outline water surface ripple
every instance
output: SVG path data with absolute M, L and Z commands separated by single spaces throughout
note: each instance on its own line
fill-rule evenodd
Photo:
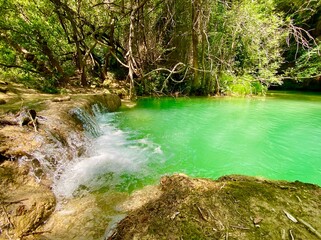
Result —
M 59 179 L 65 187 L 60 191 L 65 193 L 67 185 L 69 194 L 77 189 L 80 185 L 95 189 L 108 189 L 112 188 L 124 191 L 131 191 L 147 184 L 154 183 L 164 174 L 183 173 L 196 177 L 205 177 L 214 179 L 226 174 L 240 174 L 293 181 L 297 180 L 321 185 L 321 96 L 310 94 L 290 94 L 272 94 L 268 97 L 246 98 L 186 98 L 140 99 L 136 107 L 112 114 L 108 113 L 100 116 L 98 121 L 104 134 L 95 140 L 89 157 L 77 160 L 69 166 L 69 173 Z
M 321 95 L 293 94 L 287 94 L 281 95 L 275 94 L 264 98 L 216 98 L 212 99 L 204 98 L 176 99 L 171 98 L 165 99 L 143 99 L 139 101 L 137 107 L 123 112 L 117 116 L 116 124 L 118 128 L 131 132 L 138 132 L 141 137 L 145 137 L 160 146 L 163 152 L 165 161 L 161 163 L 151 162 L 150 164 L 160 175 L 178 172 L 182 172 L 197 177 L 204 177 L 215 178 L 228 174 L 244 174 L 254 176 L 260 176 L 273 179 L 298 180 L 321 185 Z

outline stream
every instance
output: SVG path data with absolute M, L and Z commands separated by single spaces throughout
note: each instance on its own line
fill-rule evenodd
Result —
M 300 181 L 321 185 L 321 95 L 305 93 L 270 92 L 267 97 L 239 98 L 166 98 L 154 99 L 150 98 L 140 99 L 134 108 L 125 108 L 115 113 L 96 113 L 95 126 L 92 130 L 94 137 L 86 154 L 82 157 L 74 159 L 57 172 L 53 187 L 54 194 L 62 199 L 71 199 L 86 196 L 109 196 L 116 196 L 114 201 L 108 201 L 108 209 L 109 221 L 114 221 L 113 214 L 117 216 L 117 204 L 128 197 L 130 193 L 145 186 L 158 183 L 160 177 L 165 174 L 184 173 L 193 177 L 202 177 L 214 179 L 226 174 L 240 174 L 279 180 Z

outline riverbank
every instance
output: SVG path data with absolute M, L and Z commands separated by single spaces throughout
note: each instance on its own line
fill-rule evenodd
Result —
M 109 232 L 106 239 L 110 240 L 145 239 L 241 239 L 247 240 L 258 239 L 320 239 L 321 225 L 320 219 L 321 213 L 321 188 L 315 185 L 298 182 L 274 181 L 250 177 L 232 175 L 222 177 L 215 181 L 206 179 L 191 178 L 185 175 L 177 175 L 161 177 L 160 184 L 154 189 L 146 188 L 135 194 L 123 207 L 130 211 L 127 217 L 122 220 L 115 229 Z M 143 196 L 153 196 L 150 201 L 136 208 L 134 203 L 139 201 Z

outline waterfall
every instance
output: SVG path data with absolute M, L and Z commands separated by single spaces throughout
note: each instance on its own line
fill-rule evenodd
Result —
M 160 146 L 152 142 L 147 137 L 133 138 L 133 132 L 127 132 L 119 129 L 115 123 L 117 117 L 119 113 L 108 113 L 98 105 L 94 105 L 92 109 L 93 115 L 91 115 L 79 108 L 74 109 L 72 113 L 81 121 L 86 132 L 89 140 L 86 144 L 86 152 L 80 156 L 75 156 L 67 161 L 62 158 L 54 170 L 53 175 L 53 191 L 58 198 L 70 198 L 86 192 L 103 191 L 107 191 L 111 189 L 117 189 L 123 191 L 127 191 L 141 185 L 142 179 L 148 178 L 153 170 L 147 164 L 153 160 L 158 160 L 162 158 L 162 152 Z

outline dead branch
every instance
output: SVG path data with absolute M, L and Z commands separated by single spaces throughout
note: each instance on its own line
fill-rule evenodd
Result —
M 28 200 L 28 198 L 23 198 L 25 199 L 17 200 L 17 201 L 3 202 L 3 204 L 8 206 L 9 205 L 17 204 L 22 202 Z
M 118 62 L 123 66 L 127 68 L 129 68 L 129 66 L 127 65 L 119 59 L 114 51 L 110 51 L 110 52 L 112 55 L 117 61 Z M 97 39 L 95 39 L 97 42 L 98 43 L 101 45 L 108 47 L 110 46 Z
M 2 209 L 5 214 L 7 220 L 10 227 L 14 228 L 14 224 L 12 223 L 8 214 L 5 207 L 2 205 Z
M 282 240 L 286 240 L 286 233 L 285 229 L 282 229 L 281 232 L 281 238 Z
M 12 240 L 12 239 L 9 234 L 7 229 L 6 232 L 5 232 L 8 239 L 11 240 Z
M 185 66 L 186 65 L 180 62 L 176 64 L 170 72 L 170 73 L 164 81 L 162 87 L 160 91 L 162 92 L 166 85 L 166 84 L 170 78 L 173 80 L 171 77 L 172 75 L 173 74 L 178 66 L 181 65 Z M 181 72 L 181 70 L 175 72 L 179 73 Z M 183 81 L 184 79 L 186 75 L 184 75 Z
M 158 68 L 151 71 L 145 74 L 144 73 L 144 77 L 145 77 L 155 72 L 166 71 L 170 73 L 174 74 L 182 72 L 182 70 L 179 70 L 175 71 L 175 70 L 178 66 L 179 65 L 187 66 L 184 63 L 180 62 L 176 64 L 172 70 L 167 68 Z
M 288 212 L 284 210 L 283 211 L 288 218 L 295 223 L 300 223 L 304 225 L 309 231 L 315 235 L 320 239 L 321 239 L 321 233 L 320 233 L 308 223 L 302 219 L 300 218 L 296 218 L 293 216 Z M 291 233 L 291 229 L 290 232 L 290 234 L 292 237 Z M 294 238 L 295 237 L 291 238 L 294 239 Z
M 37 120 L 36 116 L 32 116 L 31 111 L 30 109 L 28 112 L 27 110 L 28 116 L 29 114 L 30 121 L 32 124 L 34 128 L 35 132 L 38 132 L 37 125 Z
M 297 219 L 288 212 L 285 210 L 283 210 L 283 211 L 287 217 L 289 219 L 295 223 L 299 222 L 298 221 Z
M 293 77 L 281 77 L 282 80 L 287 79 L 295 79 L 293 80 L 305 79 L 320 78 L 321 76 L 321 74 L 317 74 L 319 75 L 315 75 L 306 77 L 297 77 L 299 76 Z
M 32 235 L 40 235 L 46 233 L 51 233 L 51 231 L 36 231 L 32 232 L 27 232 L 23 233 L 21 237 L 24 237 Z
M 320 239 L 321 239 L 321 234 L 314 228 L 308 223 L 300 218 L 297 218 L 297 219 L 299 222 L 300 223 L 304 225 L 310 232 L 314 234 Z
M 207 221 L 208 222 L 207 216 L 206 218 L 203 212 L 200 208 L 199 206 L 196 206 L 203 220 Z
M 310 50 L 312 47 L 310 43 L 312 42 L 314 46 L 317 46 L 317 44 L 315 40 L 311 34 L 306 30 L 300 27 L 296 26 L 292 23 L 290 23 L 288 27 L 289 27 L 290 31 L 289 37 L 286 40 L 286 41 L 289 47 L 290 43 L 290 40 L 292 36 L 297 44 L 297 46 L 295 55 L 295 59 L 297 59 L 297 56 L 299 49 L 300 44 L 304 49 L 306 49 Z
M 292 230 L 290 228 L 289 232 L 291 239 L 291 240 L 295 240 L 294 236 L 293 235 Z
M 230 227 L 243 230 L 249 230 L 251 229 L 247 227 L 239 226 L 231 225 Z

